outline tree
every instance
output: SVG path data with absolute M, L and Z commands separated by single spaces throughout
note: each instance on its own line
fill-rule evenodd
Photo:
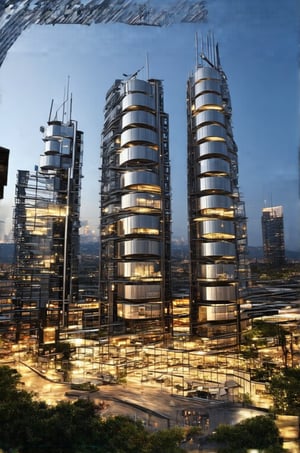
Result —
M 274 404 L 274 409 L 275 413 L 280 414 L 296 415 L 300 416 L 300 369 L 292 368 L 286 368 L 279 373 L 274 375 L 271 379 L 269 387 L 270 394 L 272 395 Z
M 219 425 L 214 434 L 210 436 L 210 440 L 220 445 L 218 452 L 227 453 L 245 453 L 250 449 L 257 449 L 275 453 L 284 451 L 282 448 L 282 442 L 279 436 L 279 432 L 274 420 L 267 416 L 258 416 L 253 418 L 247 419 L 233 426 L 225 425 Z
M 69 402 L 60 402 L 54 407 L 48 407 L 48 411 L 41 417 L 40 430 L 41 430 L 39 443 L 31 446 L 26 453 L 34 452 L 38 453 L 55 451 L 57 453 L 82 453 L 92 451 L 98 451 L 93 449 L 99 440 L 100 426 L 100 420 L 94 403 L 88 400 L 78 400 L 73 403 Z
M 11 397 L 11 393 L 15 393 L 17 389 L 17 385 L 19 384 L 21 376 L 17 371 L 16 369 L 11 368 L 8 366 L 1 366 L 0 369 L 0 401 L 4 401 L 3 400 Z
M 99 453 L 144 453 L 148 442 L 148 434 L 141 421 L 136 421 L 124 416 L 117 416 L 113 417 L 109 417 L 106 421 L 102 421 L 99 444 Z
M 185 437 L 184 430 L 179 427 L 175 427 L 167 430 L 162 430 L 151 434 L 149 439 L 149 443 L 148 447 L 146 451 L 148 453 L 155 453 L 159 452 L 170 453 L 181 453 L 185 451 L 180 446 Z

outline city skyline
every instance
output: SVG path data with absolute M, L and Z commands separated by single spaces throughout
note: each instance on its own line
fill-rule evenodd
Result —
M 239 152 L 239 181 L 248 219 L 249 245 L 261 246 L 260 213 L 263 205 L 283 205 L 285 214 L 285 240 L 287 249 L 299 250 L 297 159 L 298 138 L 296 129 L 298 104 L 296 95 L 297 81 L 297 50 L 296 1 L 290 0 L 283 9 L 274 11 L 269 0 L 262 6 L 255 0 L 249 8 L 244 1 L 237 6 L 229 0 L 225 6 L 218 0 L 207 2 L 208 14 L 207 24 L 189 24 L 166 27 L 135 27 L 122 24 L 100 24 L 89 27 L 79 26 L 34 26 L 26 30 L 11 49 L 0 71 L 0 125 L 1 145 L 10 149 L 8 184 L 1 205 L 1 218 L 6 221 L 6 234 L 11 223 L 17 169 L 33 169 L 42 148 L 42 138 L 38 128 L 47 121 L 52 97 L 56 102 L 56 109 L 63 100 L 64 87 L 70 75 L 70 89 L 73 94 L 73 109 L 79 128 L 85 132 L 81 218 L 83 224 L 86 219 L 93 230 L 97 231 L 99 224 L 99 192 L 100 140 L 105 94 L 112 79 L 122 77 L 123 73 L 131 74 L 140 69 L 141 77 L 149 76 L 164 80 L 166 109 L 170 115 L 170 142 L 173 237 L 187 237 L 186 119 L 185 102 L 186 79 L 195 67 L 195 32 L 205 35 L 211 29 L 220 45 L 222 66 L 227 75 L 232 99 L 234 133 Z

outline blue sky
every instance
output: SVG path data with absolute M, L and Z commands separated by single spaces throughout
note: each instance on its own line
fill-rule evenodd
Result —
M 239 184 L 246 206 L 248 221 L 249 245 L 261 246 L 261 208 L 272 205 L 284 205 L 285 235 L 287 249 L 299 250 L 298 146 L 299 104 L 299 84 L 296 0 L 209 0 L 207 4 L 209 21 L 205 24 L 173 25 L 165 28 L 128 26 L 123 24 L 36 26 L 25 31 L 10 50 L 0 72 L 0 144 L 11 149 L 8 185 L 5 189 L 5 198 L 1 202 L 1 219 L 5 221 L 6 232 L 10 227 L 17 169 L 33 170 L 44 148 L 39 127 L 47 123 L 52 97 L 57 108 L 61 104 L 67 79 L 70 75 L 70 89 L 73 95 L 73 117 L 84 132 L 84 150 L 81 218 L 96 230 L 99 222 L 99 188 L 100 144 L 105 93 L 116 78 L 121 78 L 123 73 L 132 73 L 146 64 L 146 53 L 149 58 L 149 77 L 164 79 L 165 109 L 170 114 L 170 144 L 173 226 L 173 237 L 187 237 L 186 164 L 186 80 L 195 66 L 195 33 L 201 34 L 211 30 L 219 43 L 222 66 L 227 75 L 232 99 L 234 137 L 239 149 Z M 141 70 L 140 77 L 147 77 L 146 70 Z

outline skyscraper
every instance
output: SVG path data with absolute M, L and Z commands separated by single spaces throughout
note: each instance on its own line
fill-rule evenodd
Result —
M 78 130 L 77 122 L 71 119 L 71 110 L 68 120 L 64 120 L 67 114 L 64 107 L 61 121 L 57 119 L 57 112 L 54 119 L 50 117 L 46 128 L 41 127 L 45 149 L 40 158 L 40 166 L 35 166 L 35 171 L 19 170 L 17 177 L 14 219 L 15 257 L 15 271 L 16 291 L 14 303 L 15 309 L 16 336 L 17 340 L 28 334 L 37 335 L 40 343 L 53 342 L 59 330 L 69 326 L 69 305 L 78 299 L 79 217 L 83 139 L 83 133 Z
M 191 333 L 201 338 L 211 348 L 234 347 L 239 343 L 242 322 L 239 311 L 239 302 L 241 289 L 247 286 L 248 271 L 246 258 L 247 240 L 245 209 L 240 197 L 238 183 L 238 168 L 237 147 L 234 141 L 231 125 L 231 104 L 226 76 L 220 64 L 218 45 L 214 45 L 213 38 L 209 36 L 206 45 L 202 50 L 200 63 L 197 56 L 197 63 L 195 71 L 189 79 L 187 85 L 188 149 L 188 200 L 189 222 L 190 260 L 191 269 L 190 284 L 191 305 L 190 309 Z
M 101 219 L 100 234 L 101 239 L 100 262 L 100 296 L 102 303 L 102 325 L 107 327 L 109 333 L 124 333 L 139 334 L 151 337 L 162 334 L 169 330 L 170 278 L 170 185 L 168 116 L 164 111 L 162 82 L 154 79 L 146 81 L 137 79 L 136 74 L 124 80 L 117 80 L 107 93 L 102 141 L 101 210 Z
M 4 193 L 4 188 L 7 184 L 8 165 L 9 155 L 9 150 L 5 148 L 1 147 L 0 148 L 0 199 L 3 199 Z
M 284 228 L 283 213 L 283 206 L 276 206 L 274 207 L 267 207 L 262 209 L 262 215 L 261 219 L 262 225 L 262 233 L 263 243 L 264 259 L 265 263 L 269 264 L 273 266 L 280 266 L 284 264 L 285 260 Z

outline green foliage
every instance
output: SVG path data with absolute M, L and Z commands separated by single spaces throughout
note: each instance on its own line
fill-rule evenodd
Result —
M 98 408 L 92 401 L 84 399 L 73 402 L 60 402 L 55 407 L 49 406 L 44 402 L 34 401 L 31 393 L 19 389 L 20 376 L 17 371 L 7 367 L 0 367 L 0 448 L 6 453 L 14 451 L 16 453 L 153 453 L 161 452 L 168 453 L 180 453 L 184 451 L 179 446 L 184 438 L 183 429 L 175 428 L 150 434 L 140 421 L 135 421 L 127 417 L 118 416 L 102 420 L 99 415 Z
M 244 393 L 246 394 L 243 394 L 241 399 L 242 403 L 247 404 L 245 405 L 249 404 L 248 405 L 252 404 L 252 401 L 250 396 L 249 393 Z
M 219 425 L 215 433 L 211 435 L 210 440 L 219 444 L 220 446 L 217 452 L 228 453 L 245 453 L 250 449 L 266 450 L 270 452 L 282 452 L 284 451 L 281 446 L 281 440 L 279 436 L 279 432 L 274 421 L 268 416 L 258 416 L 253 418 L 247 419 L 233 426 L 225 425 Z
M 241 352 L 244 358 L 249 359 L 258 357 L 257 349 L 262 347 L 267 346 L 267 338 L 273 338 L 277 345 L 281 346 L 284 366 L 287 366 L 287 362 L 288 350 L 286 343 L 286 336 L 288 332 L 281 326 L 279 324 L 266 322 L 261 320 L 256 320 L 253 322 L 253 326 L 251 330 L 246 332 L 243 336 Z
M 274 405 L 274 409 L 275 413 L 280 414 L 296 415 L 300 416 L 300 368 L 285 368 L 283 371 L 277 374 L 273 375 L 270 382 L 269 391 L 273 398 Z
M 175 427 L 167 430 L 162 430 L 154 433 L 150 435 L 150 442 L 148 447 L 145 453 L 156 453 L 160 452 L 167 453 L 181 453 L 185 451 L 180 447 L 180 443 L 184 440 L 185 437 L 183 428 Z
M 0 369 L 0 400 L 3 401 L 3 399 L 10 397 L 11 392 L 16 392 L 17 386 L 17 385 L 20 381 L 21 376 L 20 375 L 17 371 L 16 369 L 13 369 L 7 366 L 1 366 Z
M 105 422 L 102 422 L 101 435 L 101 445 L 98 453 L 143 453 L 147 451 L 145 449 L 148 443 L 148 434 L 140 421 L 135 421 L 127 417 L 121 416 L 109 417 Z

